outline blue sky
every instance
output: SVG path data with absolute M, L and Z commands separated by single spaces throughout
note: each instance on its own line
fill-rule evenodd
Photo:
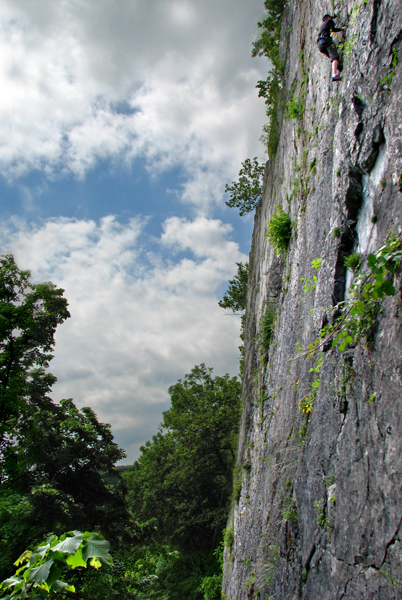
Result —
M 266 158 L 259 139 L 265 120 L 264 102 L 257 97 L 256 82 L 267 74 L 265 59 L 251 59 L 251 48 L 263 10 L 263 0 L 105 0 L 3 0 L 0 6 L 0 87 L 0 195 L 1 199 L 0 250 L 13 252 L 20 267 L 31 270 L 33 281 L 51 281 L 64 289 L 73 316 L 57 330 L 55 358 L 50 369 L 57 377 L 53 398 L 73 397 L 78 406 L 91 406 L 102 420 L 111 423 L 116 440 L 128 453 L 127 463 L 138 457 L 138 448 L 154 433 L 169 402 L 168 388 L 196 364 L 204 362 L 218 374 L 238 372 L 239 319 L 225 314 L 217 304 L 237 268 L 235 263 L 248 257 L 254 215 L 243 218 L 225 205 L 224 185 L 235 179 L 244 159 L 257 155 L 262 163 Z

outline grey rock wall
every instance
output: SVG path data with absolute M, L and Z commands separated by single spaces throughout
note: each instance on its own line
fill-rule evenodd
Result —
M 343 299 L 350 279 L 343 264 L 344 257 L 356 250 L 364 254 L 377 250 L 390 230 L 402 232 L 402 4 L 400 0 L 347 0 L 331 3 L 318 0 L 289 0 L 282 24 L 281 54 L 285 62 L 285 87 L 289 96 L 304 93 L 304 112 L 300 119 L 283 118 L 277 155 L 269 164 L 263 200 L 257 209 L 251 250 L 245 346 L 244 403 L 237 462 L 242 483 L 240 498 L 234 502 L 228 525 L 234 529 L 234 544 L 225 550 L 223 594 L 231 600 L 251 598 L 345 600 L 402 598 L 402 342 L 401 291 L 385 300 L 376 335 L 370 349 L 364 342 L 344 353 L 332 348 L 318 354 L 323 360 L 320 374 L 309 371 L 317 365 L 317 358 L 294 358 L 315 339 L 327 316 L 324 309 Z M 324 13 L 334 11 L 339 15 L 338 21 L 347 24 L 343 79 L 338 85 L 330 80 L 330 62 L 316 48 L 317 31 Z M 278 257 L 264 234 L 276 203 L 289 213 L 295 225 L 287 257 Z M 267 359 L 261 350 L 261 319 L 268 303 L 278 311 Z M 311 260 L 322 259 L 316 290 L 304 293 L 301 278 L 312 278 Z M 312 413 L 303 414 L 298 403 L 311 393 L 311 382 L 320 379 Z M 390 80 L 393 49 L 401 57 Z

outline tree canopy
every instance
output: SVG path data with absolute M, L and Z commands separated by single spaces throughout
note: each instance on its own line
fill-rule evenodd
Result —
M 202 364 L 193 368 L 191 372 L 169 389 L 172 407 L 164 413 L 160 431 L 141 450 L 142 454 L 131 471 L 125 472 L 124 477 L 128 491 L 129 507 L 139 522 L 152 519 L 155 526 L 155 539 L 187 548 L 212 548 L 225 523 L 232 486 L 231 474 L 235 458 L 237 431 L 239 419 L 241 387 L 239 381 L 226 375 L 222 377 L 212 377 L 212 370 Z
M 64 290 L 56 288 L 51 282 L 35 285 L 30 282 L 30 272 L 19 270 L 11 253 L 0 257 L 0 482 L 4 480 L 4 460 L 16 434 L 22 417 L 25 413 L 28 399 L 33 387 L 48 391 L 55 378 L 45 373 L 51 359 L 54 345 L 54 334 L 57 326 L 70 316 L 67 307 L 67 301 L 62 295 Z

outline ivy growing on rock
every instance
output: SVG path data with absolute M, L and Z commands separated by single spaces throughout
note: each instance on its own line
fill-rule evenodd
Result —
M 345 300 L 333 307 L 332 311 L 334 315 L 341 313 L 335 323 L 325 325 L 320 331 L 319 337 L 309 345 L 306 353 L 309 358 L 319 349 L 331 343 L 332 347 L 338 347 L 341 351 L 345 350 L 348 344 L 356 343 L 365 338 L 367 343 L 369 344 L 378 326 L 378 318 L 381 312 L 385 296 L 394 296 L 396 292 L 394 281 L 397 274 L 397 270 L 402 261 L 402 237 L 395 234 L 390 233 L 381 247 L 374 253 L 367 255 L 367 269 L 357 268 L 356 257 L 352 261 L 355 267 L 355 275 L 348 294 Z

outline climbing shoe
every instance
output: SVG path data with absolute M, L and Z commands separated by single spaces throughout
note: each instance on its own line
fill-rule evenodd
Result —
M 340 75 L 336 74 L 338 75 L 332 76 L 332 81 L 340 81 L 341 79 Z

